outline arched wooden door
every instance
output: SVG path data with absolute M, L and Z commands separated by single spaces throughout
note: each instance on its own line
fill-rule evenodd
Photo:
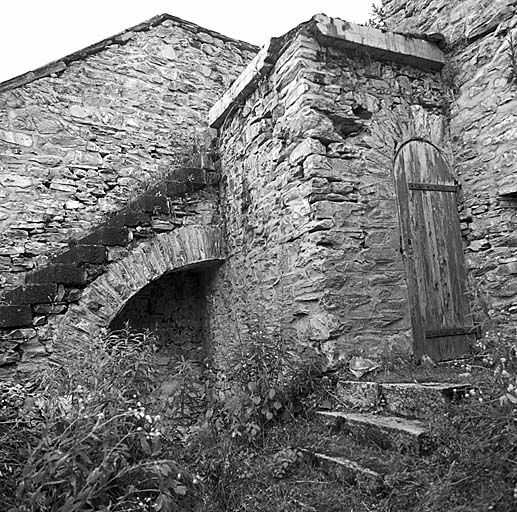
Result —
M 414 139 L 403 145 L 396 155 L 394 168 L 401 230 L 402 252 L 406 268 L 414 343 L 414 352 L 417 357 L 427 354 L 435 360 L 447 360 L 467 354 L 470 341 L 476 338 L 467 293 L 467 277 L 457 207 L 457 184 L 448 164 L 438 149 L 428 142 Z

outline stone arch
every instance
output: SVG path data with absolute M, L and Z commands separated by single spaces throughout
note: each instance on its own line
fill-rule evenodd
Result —
M 396 154 L 403 145 L 411 140 L 423 140 L 428 142 L 444 152 L 448 160 L 452 161 L 449 152 L 447 120 L 443 113 L 432 112 L 419 105 L 412 105 L 402 104 L 391 111 L 387 111 L 383 117 L 376 117 L 375 122 L 371 124 L 370 136 L 372 143 L 372 156 L 376 159 L 381 159 L 387 163 L 390 170 Z
M 186 226 L 174 231 L 160 234 L 139 244 L 121 259 L 111 264 L 103 274 L 86 287 L 79 302 L 71 306 L 67 312 L 51 324 L 53 345 L 53 352 L 58 359 L 66 355 L 66 347 L 86 341 L 102 332 L 130 299 L 145 286 L 169 272 L 179 270 L 187 270 L 200 265 L 220 264 L 224 259 L 221 231 L 218 227 Z

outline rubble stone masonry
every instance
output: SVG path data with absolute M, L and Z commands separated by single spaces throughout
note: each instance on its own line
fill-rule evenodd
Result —
M 164 15 L 63 59 L 46 67 L 0 85 L 0 286 L 4 291 L 14 286 L 25 272 L 45 265 L 50 257 L 66 249 L 68 244 L 83 237 L 151 184 L 155 183 L 183 163 L 188 162 L 202 149 L 208 149 L 213 131 L 208 129 L 206 120 L 208 110 L 256 52 L 256 48 L 170 16 Z
M 412 353 L 412 336 L 405 271 L 402 258 L 393 169 L 396 150 L 414 138 L 433 143 L 450 163 L 460 185 L 460 219 L 476 313 L 493 309 L 512 315 L 517 311 L 517 180 L 515 170 L 517 155 L 517 20 L 514 1 L 384 0 L 385 23 L 394 33 L 360 26 L 318 15 L 260 50 L 165 14 L 31 73 L 0 84 L 0 362 L 6 369 L 66 352 L 66 343 L 59 349 L 58 338 L 76 343 L 123 319 L 160 324 L 162 338 L 192 335 L 224 366 L 224 347 L 251 328 L 282 326 L 304 344 L 320 348 L 332 362 L 356 354 L 372 356 Z M 182 338 L 180 345 L 190 354 L 202 345 Z M 184 271 L 204 274 L 175 276 L 164 274 Z M 155 312 L 144 316 L 143 302 Z M 210 166 L 201 156 L 211 153 Z
M 450 127 L 454 169 L 462 186 L 465 203 L 462 219 L 467 261 L 471 274 L 471 283 L 478 301 L 476 310 L 492 310 L 492 314 L 506 316 L 513 324 L 517 309 L 517 77 L 517 53 L 511 54 L 511 46 L 517 42 L 517 3 L 512 0 L 485 0 L 479 1 L 461 0 L 430 0 L 420 1 L 384 0 L 386 27 L 391 30 L 421 33 L 441 32 L 445 37 L 444 45 L 448 61 L 444 71 L 444 80 L 450 100 Z
M 401 256 L 395 192 L 392 172 L 394 151 L 403 141 L 416 137 L 426 138 L 446 150 L 445 107 L 439 71 L 419 68 L 377 58 L 368 52 L 348 50 L 317 39 L 310 24 L 291 34 L 289 40 L 275 43 L 281 49 L 272 57 L 274 64 L 247 99 L 237 103 L 220 127 L 222 164 L 222 192 L 228 254 L 215 288 L 215 344 L 223 345 L 232 319 L 246 318 L 246 311 L 259 301 L 268 305 L 264 320 L 265 324 L 286 319 L 304 342 L 321 347 L 332 360 L 354 353 L 374 355 L 411 352 L 410 320 L 404 269 Z

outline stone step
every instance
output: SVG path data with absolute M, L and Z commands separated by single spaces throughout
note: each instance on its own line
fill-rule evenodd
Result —
M 384 486 L 384 475 L 357 462 L 341 456 L 327 455 L 320 453 L 303 450 L 306 456 L 307 456 L 324 470 L 324 472 L 332 478 L 339 481 L 357 486 L 360 489 L 372 493 L 380 492 Z
M 132 239 L 132 232 L 126 227 L 112 227 L 109 225 L 105 225 L 98 228 L 91 234 L 79 240 L 80 245 L 95 245 L 114 246 L 118 245 L 123 246 L 128 244 Z
M 19 286 L 3 295 L 2 299 L 7 303 L 16 305 L 29 304 L 38 304 L 51 303 L 57 301 L 58 297 L 58 285 L 54 283 L 47 284 L 30 284 Z
M 339 380 L 337 386 L 337 394 L 339 399 L 342 404 L 349 408 L 364 410 L 367 410 L 375 408 L 379 406 L 381 399 L 380 383 L 374 382 L 365 382 L 357 381 Z
M 82 286 L 87 283 L 86 274 L 84 270 L 74 265 L 60 264 L 51 264 L 41 269 L 31 272 L 25 276 L 26 284 L 52 284 L 56 283 L 71 286 Z
M 417 418 L 426 418 L 444 413 L 453 401 L 458 401 L 465 397 L 466 392 L 472 387 L 468 384 L 462 383 L 428 383 L 382 383 L 380 388 L 384 409 L 388 412 L 398 415 Z
M 33 317 L 31 307 L 28 305 L 0 305 L 0 328 L 11 328 L 26 327 L 31 325 Z
M 387 449 L 406 454 L 426 455 L 432 452 L 434 447 L 429 431 L 422 422 L 393 416 L 382 416 L 369 413 L 360 413 L 333 411 L 318 411 L 319 415 L 324 418 L 335 427 L 346 432 L 359 442 L 370 442 L 383 449 Z
M 470 388 L 470 384 L 460 383 L 439 383 L 435 382 L 423 383 L 386 383 L 351 381 L 338 381 L 337 392 L 340 401 L 347 407 L 363 410 L 373 409 L 382 406 L 385 411 L 398 415 L 417 418 L 426 418 L 437 413 L 444 412 L 452 402 L 462 399 Z
M 79 266 L 84 263 L 98 264 L 102 264 L 106 262 L 106 247 L 103 245 L 77 245 L 70 248 L 69 250 L 54 258 L 53 263 L 67 264 Z

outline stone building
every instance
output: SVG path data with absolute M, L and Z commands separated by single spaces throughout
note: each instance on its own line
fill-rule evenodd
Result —
M 505 311 L 510 317 L 517 307 L 517 238 L 515 234 L 517 183 L 513 173 L 517 77 L 516 14 L 511 0 L 474 2 L 433 0 L 385 0 L 385 28 L 362 27 L 320 14 L 260 49 L 165 14 L 37 70 L 0 84 L 0 373 L 5 375 L 33 370 L 49 358 L 66 356 L 67 348 L 107 328 L 116 329 L 126 324 L 155 331 L 166 354 L 221 358 L 229 338 L 246 329 L 247 317 L 258 316 L 265 325 L 281 325 L 296 333 L 297 343 L 318 348 L 332 361 L 358 354 L 377 356 L 429 354 L 436 359 L 452 359 L 468 351 L 489 311 Z

